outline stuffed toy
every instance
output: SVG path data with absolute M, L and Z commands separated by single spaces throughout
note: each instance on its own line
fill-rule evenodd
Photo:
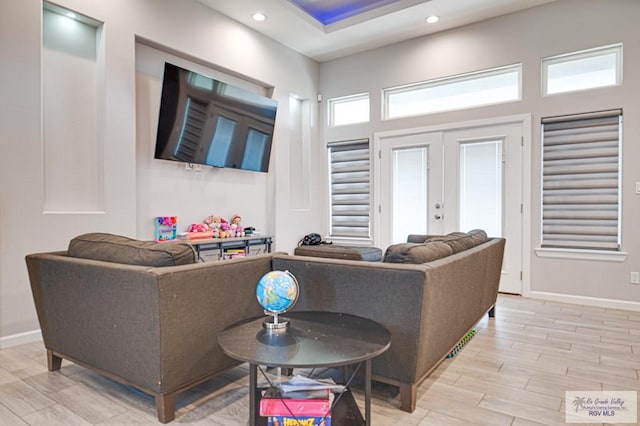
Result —
M 229 224 L 224 218 L 220 218 L 220 238 L 228 238 L 233 236 L 231 233 L 231 228 Z
M 194 223 L 189 226 L 187 231 L 190 232 L 205 232 L 209 230 L 207 226 L 204 224 L 198 223 Z
M 230 225 L 233 236 L 238 237 L 244 237 L 245 235 L 244 229 L 240 223 L 241 221 L 241 216 L 237 215 L 233 215 L 231 219 L 231 225 Z
M 213 231 L 213 238 L 226 238 L 232 236 L 228 231 L 229 229 L 227 221 L 223 218 L 215 215 L 210 215 L 204 219 L 204 223 Z
M 211 215 L 207 217 L 206 217 L 203 222 L 211 229 L 219 229 L 220 227 L 221 222 L 221 218 L 217 216 Z

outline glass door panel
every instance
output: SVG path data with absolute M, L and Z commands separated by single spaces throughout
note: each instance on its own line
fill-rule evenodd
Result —
M 466 232 L 473 229 L 484 229 L 490 236 L 503 237 L 503 185 L 502 140 L 465 143 L 459 145 L 459 230 Z
M 428 147 L 418 147 L 394 149 L 392 153 L 392 222 L 393 226 L 392 237 L 392 244 L 404 242 L 409 234 L 427 234 L 428 193 Z

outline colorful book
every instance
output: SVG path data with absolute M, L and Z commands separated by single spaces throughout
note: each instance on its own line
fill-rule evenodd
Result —
M 268 426 L 331 426 L 331 417 L 303 416 L 299 417 L 281 416 L 269 416 L 267 421 Z
M 261 399 L 259 408 L 261 416 L 306 416 L 315 417 L 330 416 L 333 399 L 333 393 L 328 389 L 305 391 L 299 391 L 283 393 L 277 388 L 268 388 Z
M 154 222 L 155 224 L 155 241 L 169 241 L 177 239 L 177 216 L 162 216 L 160 217 L 156 217 Z

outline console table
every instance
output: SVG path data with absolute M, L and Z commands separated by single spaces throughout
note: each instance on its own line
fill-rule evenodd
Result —
M 266 424 L 266 418 L 259 416 L 257 401 L 260 397 L 260 391 L 257 386 L 257 369 L 259 365 L 288 368 L 337 367 L 361 363 L 365 365 L 365 416 L 364 420 L 349 390 L 340 395 L 332 411 L 332 426 L 371 424 L 371 359 L 387 350 L 390 346 L 391 334 L 386 328 L 374 321 L 353 315 L 327 312 L 291 312 L 283 315 L 289 322 L 289 328 L 277 331 L 269 331 L 263 327 L 264 316 L 232 325 L 219 335 L 218 341 L 224 352 L 231 358 L 250 363 L 250 381 L 249 404 L 250 425 Z
M 253 235 L 252 236 L 225 238 L 211 238 L 191 240 L 187 240 L 195 249 L 198 259 L 205 261 L 201 256 L 202 252 L 218 250 L 219 252 L 219 259 L 224 259 L 225 250 L 242 249 L 246 255 L 250 255 L 250 250 L 252 246 L 264 246 L 265 252 L 270 253 L 273 240 L 273 236 Z

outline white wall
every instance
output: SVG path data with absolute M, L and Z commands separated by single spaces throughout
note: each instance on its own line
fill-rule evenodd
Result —
M 104 212 L 44 214 L 44 197 L 42 144 L 41 65 L 42 46 L 41 35 L 42 3 L 38 0 L 0 0 L 3 12 L 0 16 L 0 148 L 0 346 L 16 343 L 38 328 L 24 260 L 26 253 L 65 249 L 70 238 L 85 232 L 112 232 L 139 238 L 152 238 L 154 216 L 177 213 L 182 226 L 213 213 L 221 215 L 241 214 L 245 224 L 256 224 L 264 231 L 276 235 L 276 249 L 291 251 L 300 237 L 322 220 L 316 199 L 304 210 L 289 210 L 289 95 L 294 94 L 307 99 L 315 99 L 318 83 L 318 64 L 216 13 L 194 1 L 150 0 L 56 0 L 59 5 L 102 22 L 98 52 L 98 137 L 104 149 L 98 154 L 103 168 L 102 184 Z M 158 80 L 136 70 L 136 37 L 164 46 L 177 53 L 275 87 L 274 97 L 279 103 L 270 172 L 264 175 L 234 170 L 206 170 L 197 174 L 151 158 L 157 120 Z M 320 169 L 314 167 L 304 172 L 311 174 L 311 182 L 320 182 Z M 317 130 L 312 128 L 314 150 Z
M 600 303 L 638 308 L 639 305 L 611 303 L 607 300 L 640 302 L 640 286 L 629 284 L 629 271 L 640 271 L 640 234 L 635 223 L 640 214 L 640 195 L 634 194 L 635 182 L 640 180 L 640 170 L 634 162 L 640 155 L 640 145 L 636 142 L 640 134 L 640 78 L 640 33 L 637 22 L 640 12 L 640 3 L 636 0 L 562 0 L 535 8 L 321 64 L 320 86 L 324 99 L 364 92 L 371 92 L 372 123 L 323 130 L 321 140 L 330 141 L 372 137 L 375 132 L 412 128 L 528 113 L 533 116 L 531 171 L 531 199 L 524 203 L 531 207 L 531 244 L 524 253 L 531 265 L 529 280 L 532 295 L 540 297 L 573 296 L 571 300 L 586 303 Z M 623 250 L 628 253 L 625 262 L 611 262 L 538 258 L 533 250 L 540 245 L 540 117 L 609 109 L 624 108 L 623 149 L 623 199 L 622 220 Z M 388 87 L 522 62 L 523 66 L 523 100 L 519 102 L 397 120 L 381 121 L 381 90 Z M 600 89 L 571 94 L 542 97 L 540 86 L 540 58 L 619 42 L 624 42 L 624 84 L 619 87 Z

